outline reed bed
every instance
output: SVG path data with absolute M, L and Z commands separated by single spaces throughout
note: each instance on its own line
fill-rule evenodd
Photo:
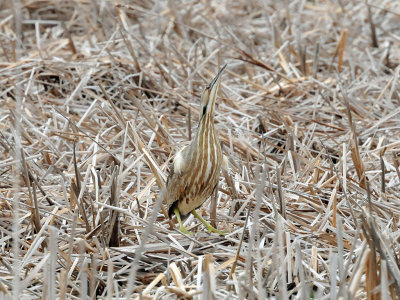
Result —
M 400 168 L 400 91 L 399 87 L 400 5 L 397 1 L 243 1 L 88 1 L 15 0 L 2 2 L 0 8 L 0 299 L 7 299 L 267 299 L 400 299 Z M 201 91 L 224 63 L 229 65 L 224 73 L 216 110 L 216 125 L 230 168 L 222 173 L 217 192 L 198 211 L 228 235 L 208 234 L 191 215 L 184 221 L 194 236 L 185 236 L 166 216 L 163 187 L 176 151 L 189 142 L 196 132 Z

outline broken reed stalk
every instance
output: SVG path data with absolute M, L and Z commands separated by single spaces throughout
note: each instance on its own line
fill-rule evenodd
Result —
M 372 45 L 374 48 L 378 48 L 379 47 L 378 42 L 376 31 L 376 27 L 373 21 L 372 16 L 371 6 L 369 5 L 367 0 L 366 1 L 368 16 L 368 21 L 370 25 L 371 35 L 371 41 Z

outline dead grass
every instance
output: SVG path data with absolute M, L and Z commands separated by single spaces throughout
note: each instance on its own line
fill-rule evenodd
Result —
M 400 105 L 399 75 L 400 27 L 400 4 L 396 1 L 331 1 L 91 1 L 85 0 L 63 1 L 32 0 L 3 2 L 0 6 L 0 291 L 1 297 L 55 299 L 114 298 L 281 299 L 398 299 L 400 292 L 399 228 L 400 222 Z M 207 218 L 214 215 L 217 227 L 230 233 L 226 236 L 210 235 L 190 216 L 185 223 L 195 235 L 183 236 L 165 216 L 161 190 L 176 150 L 188 143 L 196 130 L 200 92 L 225 62 L 229 65 L 223 77 L 222 90 L 216 109 L 216 123 L 229 163 L 229 172 L 222 175 L 217 197 L 198 210 Z

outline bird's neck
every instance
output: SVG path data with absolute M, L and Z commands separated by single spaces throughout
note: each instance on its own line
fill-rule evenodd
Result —
M 196 140 L 196 144 L 198 144 L 202 142 L 201 140 L 207 139 L 209 134 L 213 134 L 213 136 L 215 131 L 214 124 L 214 115 L 212 114 L 204 114 L 199 123 L 198 130 L 195 138 Z
M 208 130 L 214 130 L 214 115 L 212 114 L 205 114 L 202 118 L 199 123 L 199 127 L 198 132 L 200 133 L 204 133 Z

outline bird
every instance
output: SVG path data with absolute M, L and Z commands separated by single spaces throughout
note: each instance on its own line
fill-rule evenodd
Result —
M 227 65 L 224 65 L 215 77 L 202 92 L 198 128 L 195 136 L 189 144 L 176 153 L 173 162 L 173 166 L 167 179 L 166 189 L 168 213 L 170 220 L 175 213 L 180 229 L 180 231 L 188 235 L 192 235 L 184 226 L 181 219 L 191 213 L 210 231 L 222 235 L 226 233 L 215 228 L 200 216 L 196 211 L 212 194 L 218 185 L 221 167 L 226 165 L 226 158 L 223 154 L 218 136 L 214 126 L 214 122 L 215 104 L 221 81 L 222 74 Z

